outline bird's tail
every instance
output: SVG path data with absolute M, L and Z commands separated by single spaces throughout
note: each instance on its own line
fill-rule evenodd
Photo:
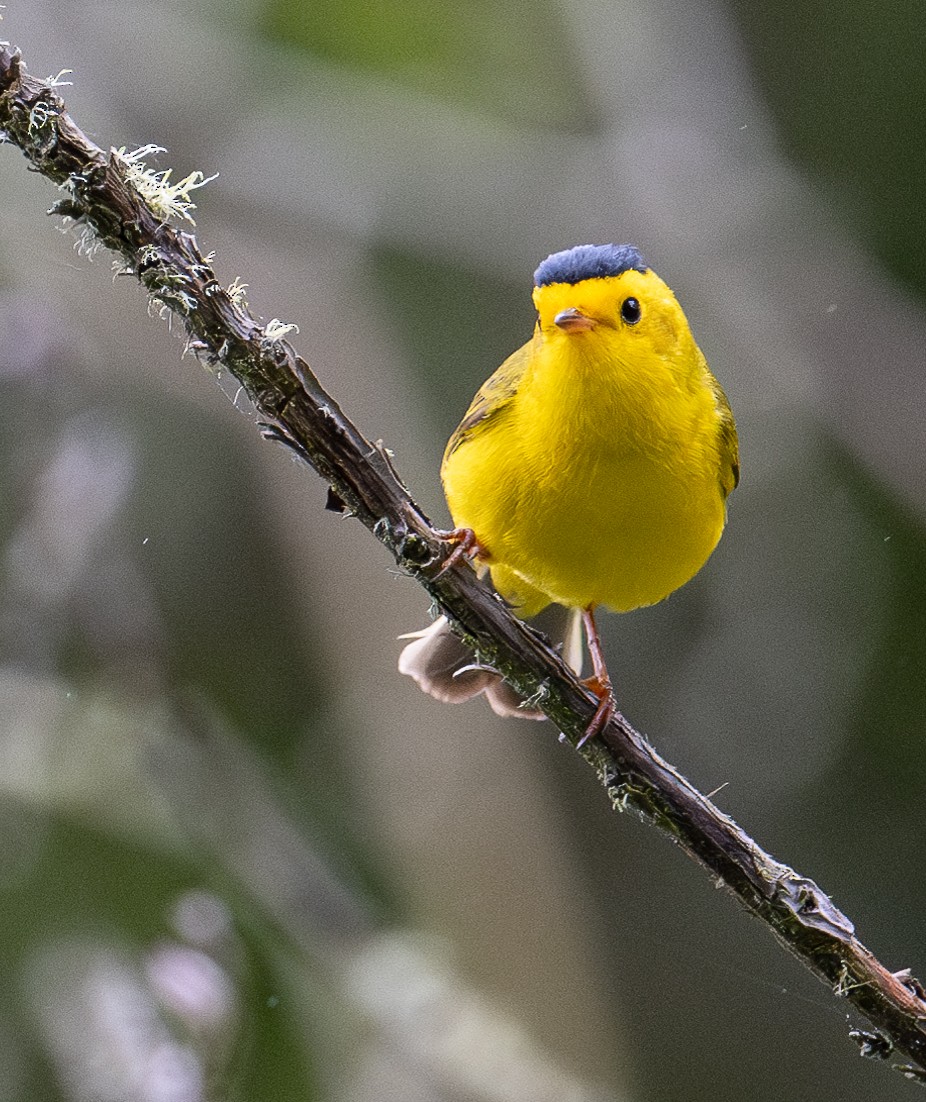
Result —
M 538 708 L 527 702 L 493 669 L 479 664 L 472 652 L 451 630 L 446 617 L 441 616 L 427 628 L 400 637 L 410 640 L 401 653 L 398 664 L 399 672 L 412 677 L 423 691 L 443 702 L 460 703 L 484 693 L 493 711 L 498 715 L 541 720 L 546 718 Z M 577 673 L 581 673 L 583 654 L 581 611 L 570 608 L 564 637 L 563 658 Z M 565 611 L 559 607 L 556 611 L 560 619 Z

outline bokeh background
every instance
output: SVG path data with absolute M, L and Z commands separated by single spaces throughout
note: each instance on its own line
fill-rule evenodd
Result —
M 547 725 L 498 721 L 481 700 L 452 710 L 433 703 L 395 672 L 399 633 L 427 623 L 427 600 L 356 523 L 325 512 L 323 483 L 260 435 L 233 381 L 184 358 L 181 327 L 148 315 L 142 291 L 43 214 L 57 196 L 11 148 L 0 150 L 0 975 L 0 1102 L 217 1102 L 221 1100 L 486 1100 L 898 1099 L 918 1088 L 856 1053 L 846 1009 L 657 832 L 609 811 L 594 776 Z M 37 76 L 75 70 L 65 94 L 75 118 L 104 146 L 166 145 L 155 167 L 220 174 L 198 197 L 197 232 L 226 284 L 240 276 L 256 314 L 298 324 L 297 346 L 369 437 L 384 439 L 417 499 L 438 522 L 446 521 L 437 474 L 443 443 L 481 380 L 531 332 L 530 272 L 549 251 L 585 241 L 633 241 L 676 291 L 738 417 L 744 472 L 721 547 L 698 579 L 659 607 L 605 622 L 622 708 L 689 777 L 781 859 L 820 882 L 886 964 L 926 974 L 926 544 L 926 376 L 923 4 L 900 0 L 888 18 L 870 4 L 541 0 L 530 5 L 420 0 L 9 1 L 2 28 Z

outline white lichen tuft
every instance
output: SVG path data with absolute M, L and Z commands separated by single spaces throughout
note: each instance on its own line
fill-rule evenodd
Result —
M 29 132 L 42 129 L 50 120 L 58 115 L 58 109 L 51 105 L 42 101 L 38 101 L 31 109 L 29 115 Z
M 166 321 L 168 326 L 168 330 L 172 332 L 173 312 L 169 304 L 157 296 L 153 295 L 149 297 L 147 310 L 149 317 L 156 318 L 162 321 Z
M 113 272 L 113 282 L 115 283 L 118 278 L 124 276 L 130 276 L 135 274 L 135 270 L 132 265 L 120 259 L 112 260 L 111 269 Z
M 150 143 L 127 153 L 124 146 L 111 151 L 126 165 L 126 179 L 134 186 L 151 210 L 165 221 L 172 217 L 181 217 L 194 226 L 195 222 L 190 213 L 196 207 L 190 198 L 191 192 L 206 185 L 217 177 L 217 173 L 207 177 L 200 171 L 195 171 L 176 183 L 170 183 L 171 169 L 159 172 L 144 165 L 144 158 L 167 151 L 163 147 Z
M 240 277 L 236 277 L 227 289 L 227 293 L 233 304 L 240 307 L 246 307 L 247 303 L 245 293 L 249 285 L 240 281 Z
M 275 317 L 264 326 L 264 338 L 268 341 L 275 341 L 281 339 L 291 332 L 299 333 L 298 325 L 283 322 Z
M 104 248 L 103 242 L 99 239 L 91 226 L 82 222 L 75 222 L 75 237 L 74 248 L 78 255 L 90 261 Z

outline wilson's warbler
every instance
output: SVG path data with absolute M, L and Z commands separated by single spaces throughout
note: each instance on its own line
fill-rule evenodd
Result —
M 694 576 L 717 546 L 725 523 L 727 498 L 738 482 L 738 445 L 733 415 L 723 390 L 712 375 L 674 295 L 631 245 L 585 245 L 550 255 L 535 271 L 533 297 L 538 317 L 532 339 L 507 359 L 480 389 L 446 447 L 440 474 L 455 528 L 449 535 L 458 545 L 452 557 L 471 554 L 480 568 L 489 568 L 494 586 L 521 617 L 531 618 L 553 602 L 573 611 L 573 628 L 583 621 L 595 675 L 586 682 L 600 701 L 586 738 L 601 728 L 615 708 L 593 616 L 597 605 L 623 612 L 659 602 Z M 526 707 L 493 671 L 477 665 L 441 617 L 404 649 L 398 667 L 440 700 L 459 701 L 485 691 L 496 712 L 543 718 L 535 708 Z M 573 629 L 566 660 L 581 669 L 581 636 Z

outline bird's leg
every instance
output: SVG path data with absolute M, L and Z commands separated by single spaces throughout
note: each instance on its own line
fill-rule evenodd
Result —
M 577 744 L 578 749 L 589 740 L 597 736 L 614 714 L 616 709 L 611 680 L 605 663 L 601 642 L 594 619 L 593 606 L 589 606 L 582 613 L 584 627 L 593 669 L 593 676 L 582 681 L 583 685 L 590 689 L 599 700 L 598 706 L 584 734 Z
M 478 556 L 483 558 L 487 557 L 485 550 L 479 543 L 474 531 L 470 528 L 455 528 L 451 530 L 438 532 L 441 538 L 454 545 L 452 550 L 435 576 L 435 580 L 441 577 L 449 570 L 463 560 L 471 561 Z

